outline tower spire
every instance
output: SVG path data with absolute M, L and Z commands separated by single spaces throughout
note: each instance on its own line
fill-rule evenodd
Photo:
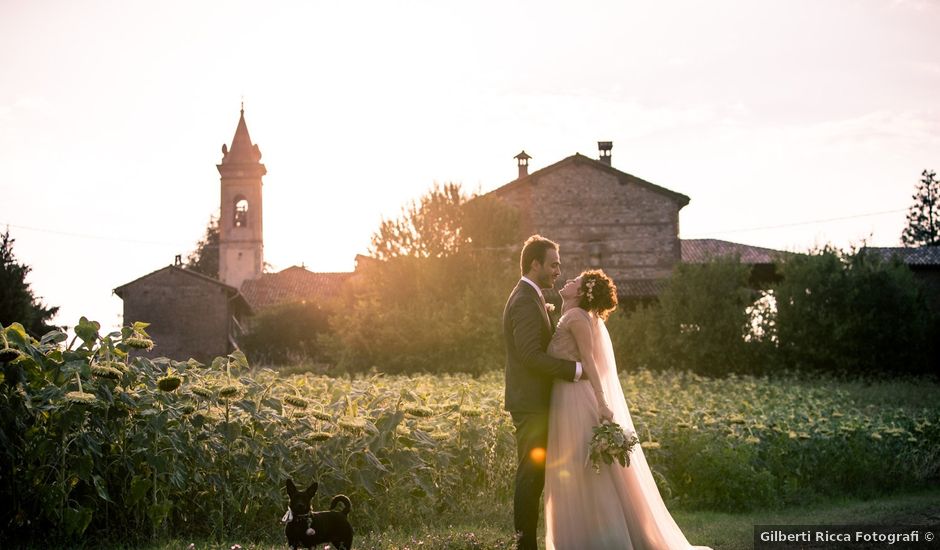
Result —
M 240 116 L 232 142 L 231 146 L 222 161 L 223 164 L 238 163 L 258 163 L 261 158 L 261 153 L 257 145 L 252 143 L 245 118 L 244 111 L 244 104 L 242 101 Z

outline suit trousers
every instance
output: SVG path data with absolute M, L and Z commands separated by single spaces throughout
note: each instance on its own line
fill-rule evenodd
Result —
M 548 426 L 548 411 L 536 413 L 511 413 L 515 429 L 518 457 L 518 465 L 515 480 L 514 507 L 514 527 L 517 539 L 517 548 L 521 550 L 537 550 L 537 529 L 539 512 L 545 480 L 545 450 L 547 446 Z

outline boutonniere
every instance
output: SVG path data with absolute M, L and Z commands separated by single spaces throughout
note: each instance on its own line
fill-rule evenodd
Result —
M 545 307 L 547 312 L 549 313 L 553 313 L 555 310 L 555 305 L 551 303 L 545 303 Z

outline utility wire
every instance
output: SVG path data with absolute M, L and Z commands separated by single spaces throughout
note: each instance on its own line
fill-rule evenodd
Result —
M 0 226 L 10 227 L 25 230 L 66 236 L 78 238 L 135 244 L 169 246 L 183 246 L 182 242 L 148 241 L 122 238 L 110 236 L 92 235 L 44 228 L 40 228 L 8 223 L 0 222 Z M 190 242 L 187 246 L 193 246 Z
M 882 211 L 823 219 L 805 221 L 783 224 L 724 230 L 699 232 L 701 234 L 716 235 L 792 227 L 852 219 L 877 216 L 909 211 L 907 208 Z M 189 243 L 160 241 L 147 241 L 112 237 L 108 236 L 92 235 L 42 228 L 32 227 L 0 222 L 1 225 L 27 230 L 80 238 L 98 240 L 136 244 L 167 246 L 192 246 L 194 243 Z
M 715 231 L 699 232 L 703 234 L 713 235 L 754 231 L 769 229 L 774 229 L 816 224 L 844 220 L 878 216 L 908 211 L 908 207 L 902 209 L 898 209 L 839 217 L 798 222 L 792 223 L 744 228 Z M 693 237 L 684 237 L 687 238 L 695 238 Z

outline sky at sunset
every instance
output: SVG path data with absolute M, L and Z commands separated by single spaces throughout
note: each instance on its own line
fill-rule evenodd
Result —
M 218 206 L 221 145 L 232 141 L 242 99 L 251 136 L 263 152 L 265 258 L 276 270 L 303 263 L 313 271 L 349 271 L 380 222 L 438 182 L 461 182 L 467 191 L 490 191 L 516 178 L 514 155 L 525 148 L 534 171 L 577 152 L 596 157 L 597 140 L 613 141 L 613 167 L 692 197 L 680 214 L 681 238 L 716 238 L 786 250 L 804 250 L 818 244 L 897 246 L 920 171 L 940 167 L 940 1 L 810 0 L 763 1 L 403 2 L 78 1 L 0 0 L 0 230 L 9 225 L 17 258 L 33 268 L 28 280 L 46 303 L 62 307 L 56 323 L 72 325 L 84 314 L 111 328 L 121 324 L 122 303 L 112 289 L 173 262 L 174 255 L 190 253 Z

